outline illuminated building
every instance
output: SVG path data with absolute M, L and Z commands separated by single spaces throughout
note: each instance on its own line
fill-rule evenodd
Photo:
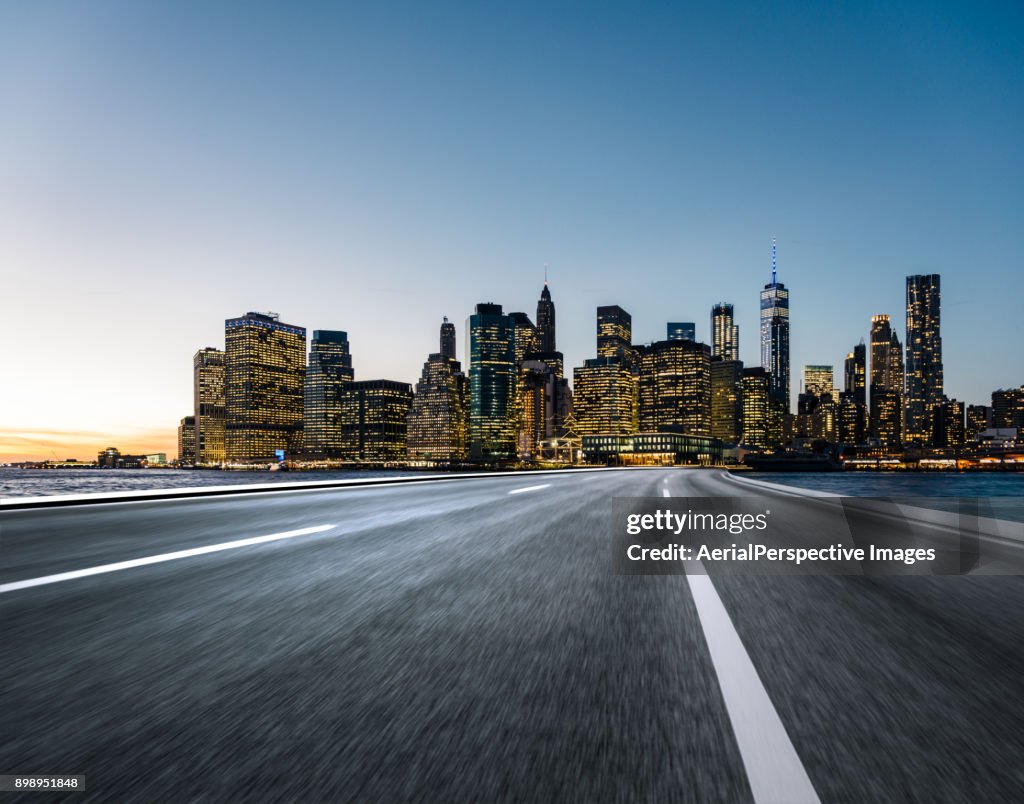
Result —
M 957 451 L 963 448 L 965 441 L 965 411 L 963 403 L 954 399 L 944 398 L 934 411 L 934 431 L 931 442 L 935 447 Z
M 245 316 L 225 321 L 225 344 L 226 459 L 228 463 L 274 462 L 277 449 L 292 454 L 301 448 L 306 347 L 306 331 L 302 327 L 281 323 L 277 315 L 249 312 Z
M 897 334 L 892 331 L 888 315 L 874 315 L 872 319 L 870 342 L 871 361 L 870 368 L 870 391 L 871 433 L 883 448 L 897 449 L 902 443 L 902 382 L 903 377 L 901 349 Z
M 632 355 L 632 342 L 631 319 L 630 314 L 617 305 L 601 306 L 597 308 L 597 357 L 628 356 Z
M 574 368 L 573 399 L 573 408 L 576 421 L 576 432 L 580 435 L 613 434 L 630 434 L 638 432 L 638 378 L 628 363 L 619 357 L 598 357 L 585 360 L 584 366 Z
M 866 347 L 863 340 L 847 355 L 844 366 L 844 388 L 845 392 L 852 394 L 854 402 L 863 406 L 867 405 L 866 382 Z
M 857 400 L 856 392 L 847 391 L 839 394 L 839 402 L 836 408 L 836 428 L 837 442 L 845 444 L 861 444 L 866 442 L 868 429 L 867 424 L 866 406 Z
M 734 321 L 733 304 L 719 303 L 714 305 L 711 312 L 712 356 L 728 361 L 739 360 L 739 342 L 738 327 Z
M 1017 428 L 1019 434 L 1024 433 L 1024 384 L 1020 388 L 1002 389 L 994 391 L 991 396 L 992 404 L 991 417 L 992 427 L 1001 429 L 1010 428 Z
M 760 292 L 760 317 L 761 363 L 769 375 L 769 393 L 776 402 L 776 417 L 788 413 L 790 409 L 790 308 L 789 292 L 785 285 L 777 282 L 776 248 L 773 240 L 772 251 L 772 281 Z
M 441 352 L 430 354 L 424 364 L 407 417 L 407 451 L 410 462 L 447 463 L 464 461 L 468 456 L 467 408 L 468 404 L 468 381 L 455 358 L 454 347 L 455 337 L 454 326 L 445 319 L 440 332 Z M 450 343 L 450 355 L 444 352 Z
M 667 340 L 681 340 L 696 341 L 695 323 L 691 322 L 669 322 L 667 325 Z
M 711 400 L 710 349 L 706 344 L 683 340 L 665 340 L 642 346 L 637 348 L 640 369 L 639 386 L 639 431 L 644 432 L 663 432 L 670 431 L 695 435 L 711 435 Z
M 194 466 L 196 462 L 196 429 L 194 416 L 186 416 L 180 420 L 177 435 L 177 462 L 179 466 Z M 102 466 L 103 462 L 97 461 Z M 102 458 L 105 454 L 100 453 Z
M 976 442 L 983 431 L 992 427 L 992 411 L 991 407 L 983 405 L 969 405 L 966 410 L 965 423 L 965 437 L 968 442 Z
M 407 417 L 412 401 L 412 389 L 409 384 L 390 380 L 370 380 L 344 383 L 339 388 L 339 420 L 341 435 L 340 456 L 347 460 L 374 463 L 404 461 L 407 453 Z
M 306 455 L 327 457 L 340 455 L 342 448 L 341 430 L 339 425 L 340 405 L 340 391 L 345 384 L 353 381 L 354 377 L 347 333 L 343 331 L 315 330 L 310 345 L 304 388 L 304 409 L 303 448 Z
M 743 363 L 738 360 L 725 360 L 713 357 L 710 362 L 711 382 L 711 435 L 727 444 L 736 444 L 741 441 L 743 434 Z
M 770 385 L 768 372 L 761 366 L 742 369 L 743 432 L 742 441 L 744 446 L 754 449 L 766 449 L 769 445 L 769 409 Z
M 513 460 L 516 453 L 515 401 L 516 381 L 516 366 L 515 355 L 516 327 L 511 317 L 503 314 L 501 304 L 480 303 L 469 320 L 470 367 L 469 371 L 470 391 L 469 424 L 470 458 L 475 461 L 494 462 Z
M 196 352 L 193 359 L 194 399 L 194 422 L 195 464 L 200 465 L 218 465 L 225 462 L 225 364 L 223 351 L 209 347 Z
M 942 345 L 940 330 L 940 309 L 941 305 L 940 278 L 938 274 L 908 276 L 906 282 L 906 364 L 904 441 L 930 444 L 934 430 L 934 410 L 943 400 L 943 378 Z
M 819 397 L 826 394 L 835 399 L 833 365 L 804 365 L 804 393 Z
M 555 308 L 546 278 L 544 285 L 537 307 L 536 319 L 537 345 L 537 351 L 544 352 L 556 352 L 556 327 Z
M 583 460 L 588 463 L 615 465 L 668 465 L 683 464 L 704 465 L 722 463 L 722 442 L 712 437 L 672 432 L 654 432 L 628 435 L 602 434 L 581 436 Z

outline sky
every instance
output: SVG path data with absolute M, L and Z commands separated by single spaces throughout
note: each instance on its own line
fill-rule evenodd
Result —
M 457 324 L 462 355 L 465 319 L 479 301 L 534 314 L 546 266 L 557 311 L 559 347 L 569 368 L 595 354 L 595 306 L 618 303 L 632 313 L 636 343 L 664 338 L 667 320 L 696 321 L 698 339 L 709 340 L 709 308 L 719 300 L 735 304 L 744 363 L 759 366 L 758 293 L 770 277 L 772 239 L 777 238 L 779 277 L 791 290 L 793 393 L 804 364 L 833 364 L 840 384 L 844 356 L 868 332 L 872 314 L 889 313 L 903 340 L 906 275 L 938 272 L 942 278 L 942 328 L 947 395 L 983 404 L 994 389 L 1024 384 L 1020 315 L 1024 268 L 1024 7 L 1019 3 L 878 2 L 548 3 L 40 3 L 0 6 L 0 280 L 4 305 L 0 379 L 0 460 L 93 456 L 102 447 L 174 455 L 177 422 L 192 411 L 191 355 L 202 346 L 223 346 L 224 319 L 253 311 L 276 311 L 287 324 L 348 331 L 357 379 L 416 380 L 445 315 Z

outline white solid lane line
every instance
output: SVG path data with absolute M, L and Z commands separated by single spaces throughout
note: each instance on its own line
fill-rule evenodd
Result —
M 507 494 L 516 494 L 534 491 L 543 489 L 548 487 L 552 484 L 543 484 L 541 485 L 537 485 L 510 490 Z
M 248 538 L 134 559 L 3 584 L 0 584 L 0 594 L 85 577 L 212 553 L 303 536 L 326 531 L 336 527 L 332 523 L 262 536 Z
M 709 576 L 701 573 L 704 569 L 700 561 L 693 561 L 687 571 L 687 579 L 754 799 L 757 804 L 816 804 L 820 801 L 801 761 L 734 626 Z M 672 497 L 667 489 L 663 489 L 663 496 Z

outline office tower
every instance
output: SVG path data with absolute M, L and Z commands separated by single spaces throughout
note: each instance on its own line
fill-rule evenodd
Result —
M 576 422 L 576 432 L 580 435 L 615 434 L 627 435 L 636 433 L 638 428 L 638 379 L 628 362 L 618 357 L 598 357 L 585 360 L 584 366 L 574 368 L 574 384 L 573 409 Z
M 969 442 L 974 442 L 978 441 L 980 436 L 983 431 L 992 427 L 992 411 L 991 407 L 983 405 L 969 405 L 966 410 L 965 423 L 965 440 Z
M 301 449 L 304 400 L 304 381 L 306 357 L 306 332 L 304 328 L 280 322 L 278 314 L 249 312 L 245 316 L 225 321 L 225 343 L 226 460 L 230 463 L 262 463 L 275 460 L 276 451 L 295 452 Z
M 1018 428 L 1018 435 L 1024 434 L 1024 385 L 1018 388 L 1002 389 L 994 391 L 991 396 L 992 404 L 991 419 L 993 428 Z
M 836 408 L 836 419 L 837 441 L 844 444 L 861 444 L 865 442 L 868 432 L 866 406 L 857 400 L 857 392 L 845 391 L 839 394 L 839 402 Z
M 908 276 L 906 282 L 906 333 L 905 440 L 925 444 L 930 444 L 934 429 L 934 408 L 944 400 L 943 379 L 942 346 L 940 330 L 940 278 L 938 274 Z
M 514 359 L 516 365 L 521 363 L 527 354 L 537 350 L 538 344 L 538 332 L 536 327 L 525 312 L 511 312 L 507 316 L 511 321 L 513 327 Z
M 804 365 L 804 393 L 819 397 L 826 395 L 835 399 L 833 378 L 834 374 L 832 365 Z
M 339 422 L 340 408 L 340 392 L 343 385 L 353 381 L 354 375 L 347 334 L 343 331 L 315 330 L 310 345 L 304 388 L 304 407 L 303 450 L 306 454 L 326 457 L 339 456 L 342 449 L 341 430 Z
M 454 326 L 445 317 L 440 334 L 441 352 L 429 355 L 421 373 L 407 418 L 407 450 L 409 460 L 414 462 L 447 463 L 463 461 L 468 457 L 468 403 L 469 399 L 468 380 L 462 372 L 459 362 L 454 359 Z M 445 353 L 450 343 L 452 357 Z
M 517 367 L 518 386 L 517 395 L 517 453 L 520 460 L 528 462 L 536 459 L 541 452 L 543 442 L 563 436 L 565 423 L 571 410 L 572 394 L 567 380 L 562 376 L 564 359 L 562 353 L 556 352 L 530 352 Z
M 734 321 L 733 305 L 722 302 L 713 306 L 711 313 L 712 356 L 728 361 L 739 360 L 739 344 L 738 327 Z
M 785 285 L 777 282 L 776 247 L 773 239 L 772 252 L 772 281 L 764 287 L 760 294 L 760 318 L 761 360 L 762 366 L 768 371 L 770 394 L 776 401 L 778 415 L 788 413 L 790 409 L 790 337 L 789 292 Z
M 961 449 L 965 442 L 965 411 L 963 403 L 954 399 L 944 398 L 934 410 L 934 431 L 930 442 L 936 447 L 955 451 Z
M 695 323 L 691 322 L 669 322 L 667 325 L 667 340 L 681 340 L 696 341 L 695 327 Z
M 222 464 L 225 460 L 225 357 L 223 351 L 210 347 L 196 351 L 193 359 L 195 448 L 195 462 L 199 465 L 208 466 Z
M 764 449 L 768 447 L 770 382 L 769 373 L 762 367 L 743 368 L 742 375 L 743 422 L 743 445 L 752 449 Z
M 902 388 L 903 370 L 900 344 L 896 333 L 892 330 L 889 315 L 874 315 L 872 319 L 870 342 L 871 361 L 870 366 L 870 403 L 871 433 L 883 447 L 894 449 L 902 445 Z
M 853 401 L 857 404 L 864 406 L 867 402 L 866 387 L 866 347 L 863 340 L 847 355 L 844 366 L 845 372 L 844 391 L 853 395 Z
M 470 399 L 469 424 L 470 456 L 472 460 L 485 462 L 513 460 L 516 448 L 515 414 L 516 369 L 515 355 L 516 327 L 512 317 L 503 314 L 501 304 L 480 303 L 468 321 L 470 350 Z
M 456 359 L 456 332 L 454 323 L 450 323 L 446 315 L 441 326 L 440 337 L 440 354 L 445 357 L 452 359 Z
M 546 278 L 544 285 L 537 307 L 536 317 L 537 351 L 546 352 L 556 352 L 556 329 L 555 306 L 552 299 Z
M 346 460 L 378 464 L 405 460 L 407 453 L 407 418 L 412 401 L 412 387 L 407 383 L 379 379 L 343 383 L 339 389 L 340 456 Z
M 727 444 L 736 444 L 741 441 L 743 434 L 743 363 L 737 360 L 724 360 L 714 356 L 710 362 L 711 378 L 711 435 Z
M 613 357 L 619 355 L 628 355 L 632 354 L 631 318 L 630 314 L 617 305 L 601 306 L 597 308 L 597 357 Z
M 710 435 L 711 417 L 710 347 L 705 344 L 683 340 L 665 340 L 637 348 L 640 369 L 639 386 L 640 432 L 675 432 L 693 435 Z
M 177 436 L 178 466 L 194 466 L 196 461 L 196 429 L 194 416 L 186 416 L 180 420 Z M 112 449 L 99 453 L 98 465 L 102 467 L 109 454 L 118 451 Z M 116 467 L 116 459 L 119 455 L 113 458 L 112 466 Z

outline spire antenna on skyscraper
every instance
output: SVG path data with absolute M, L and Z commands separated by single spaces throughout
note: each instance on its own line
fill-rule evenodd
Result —
M 776 255 L 776 241 L 773 237 L 772 246 L 772 284 L 773 286 L 777 284 L 776 274 L 777 270 Z

